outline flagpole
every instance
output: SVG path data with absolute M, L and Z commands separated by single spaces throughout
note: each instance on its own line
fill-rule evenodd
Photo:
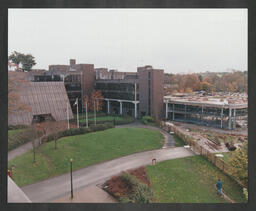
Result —
M 79 119 L 78 106 L 78 98 L 76 99 L 77 107 L 77 126 L 79 129 Z
M 69 119 L 68 108 L 68 101 L 67 104 L 67 117 L 68 125 L 68 129 L 70 129 L 69 123 Z
M 95 105 L 95 99 L 94 102 L 94 122 L 96 126 L 96 118 Z
M 88 113 L 87 100 L 86 103 L 86 126 L 88 129 Z

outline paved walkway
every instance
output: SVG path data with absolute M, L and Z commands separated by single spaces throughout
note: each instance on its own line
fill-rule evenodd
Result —
M 175 147 L 175 141 L 172 135 L 171 135 L 162 129 L 157 127 L 148 126 L 141 123 L 139 122 L 141 121 L 136 121 L 136 122 L 129 124 L 116 126 L 116 128 L 120 128 L 120 127 L 124 128 L 131 127 L 135 127 L 146 128 L 156 130 L 162 133 L 165 139 L 165 141 L 164 148 L 169 147 Z M 8 161 L 13 159 L 18 156 L 23 154 L 33 149 L 33 147 L 32 142 L 29 142 L 25 144 L 20 146 L 15 149 L 8 152 Z M 37 139 L 35 140 L 36 146 L 39 146 L 40 140 L 41 139 Z
M 146 128 L 159 131 L 159 132 L 163 134 L 165 141 L 163 148 L 171 147 L 175 147 L 176 143 L 172 135 L 167 132 L 164 130 L 158 127 L 155 127 L 147 125 L 142 124 L 139 120 L 138 120 L 133 123 L 124 125 L 119 125 L 115 127 L 118 128 L 125 128 L 129 127 L 136 128 Z
M 151 164 L 154 157 L 157 162 L 173 159 L 186 157 L 195 155 L 192 151 L 183 147 L 177 147 L 175 148 L 168 148 L 157 150 L 143 152 L 137 153 L 105 162 L 87 167 L 73 172 L 73 182 L 74 192 L 80 191 L 86 187 L 93 185 L 101 184 L 111 177 L 120 173 L 127 170 L 132 169 Z M 42 181 L 31 185 L 25 186 L 21 188 L 24 192 L 29 198 L 33 202 L 51 202 L 66 196 L 70 194 L 70 173 L 66 173 L 66 174 Z
M 70 194 L 69 194 L 56 200 L 52 201 L 52 203 L 118 203 L 118 201 L 105 191 L 103 190 L 99 187 L 95 185 L 92 185 L 80 191 L 76 192 L 73 193 L 73 197 L 72 199 Z
M 15 149 L 8 152 L 8 161 L 13 159 L 18 156 L 23 154 L 33 149 L 33 145 L 32 142 L 32 141 L 25 144 L 20 146 Z M 35 142 L 36 146 L 39 146 L 40 140 L 40 138 L 36 139 Z

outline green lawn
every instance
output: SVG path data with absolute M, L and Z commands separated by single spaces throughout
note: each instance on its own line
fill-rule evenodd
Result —
M 125 120 L 125 118 L 120 116 L 104 116 L 100 117 L 96 117 L 96 121 L 108 121 L 112 120 L 113 121 L 114 119 L 118 121 L 119 120 Z M 88 118 L 88 121 L 94 121 L 94 117 L 90 118 Z M 85 117 L 84 119 L 81 119 L 80 122 L 85 123 L 86 121 Z
M 184 146 L 185 144 L 182 139 L 175 134 L 173 134 L 174 139 L 176 143 L 176 147 Z
M 154 166 L 147 166 L 146 169 L 147 174 L 150 179 L 154 193 L 155 199 L 156 202 L 171 203 L 223 203 L 227 202 L 216 194 L 215 185 L 219 177 L 223 183 L 223 190 L 229 197 L 237 202 L 247 202 L 242 192 L 242 188 L 235 183 L 232 179 L 224 174 L 214 166 L 207 160 L 200 156 L 194 156 L 192 157 L 171 160 L 158 163 Z
M 8 137 L 12 137 L 16 135 L 25 129 L 11 129 L 13 130 L 8 130 Z
M 164 141 L 162 134 L 157 131 L 141 128 L 113 128 L 104 131 L 96 132 L 80 135 L 62 138 L 58 140 L 58 149 L 54 151 L 54 142 L 51 142 L 41 145 L 36 154 L 36 163 L 32 163 L 33 159 L 33 155 L 32 151 L 24 154 L 12 160 L 8 164 L 10 168 L 11 164 L 15 165 L 14 174 L 14 181 L 20 186 L 34 183 L 47 178 L 69 172 L 69 159 L 73 158 L 73 168 L 74 170 L 94 164 L 104 161 L 109 160 L 137 152 L 161 148 Z

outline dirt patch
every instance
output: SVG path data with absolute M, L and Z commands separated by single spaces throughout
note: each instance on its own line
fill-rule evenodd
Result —
M 120 175 L 116 176 L 114 176 L 110 179 L 104 183 L 103 188 L 106 191 L 111 195 L 118 199 L 121 197 L 126 197 L 132 193 L 132 188 L 125 183 L 122 179 Z M 134 176 L 141 181 L 141 182 L 150 186 L 150 182 L 146 174 L 145 167 L 141 167 L 136 169 L 130 170 L 127 172 Z
M 145 167 L 141 167 L 136 169 L 127 171 L 132 175 L 136 177 L 142 182 L 148 185 L 149 187 L 150 183 L 150 182 L 146 174 Z

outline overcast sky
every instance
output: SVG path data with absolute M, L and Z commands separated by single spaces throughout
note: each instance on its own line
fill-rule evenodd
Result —
M 137 66 L 148 65 L 163 69 L 168 73 L 202 72 L 209 71 L 224 71 L 230 68 L 241 70 L 247 70 L 247 9 L 9 9 L 8 41 L 9 49 L 9 54 L 15 50 L 19 52 L 32 54 L 38 63 L 32 68 L 47 69 L 49 64 L 69 64 L 69 58 L 76 59 L 76 63 L 88 63 L 93 64 L 97 67 L 105 67 L 122 71 L 136 72 Z

